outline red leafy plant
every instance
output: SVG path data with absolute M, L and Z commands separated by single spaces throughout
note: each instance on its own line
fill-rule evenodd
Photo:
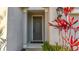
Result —
M 75 49 L 73 47 L 75 47 L 76 45 L 77 49 L 76 48 L 75 50 L 79 50 L 78 49 L 79 42 L 77 37 L 76 39 L 76 33 L 79 29 L 79 26 L 76 27 L 72 26 L 78 22 L 78 20 L 75 20 L 74 17 L 71 17 L 69 15 L 67 19 L 62 19 L 61 17 L 56 19 L 57 20 L 52 21 L 52 23 L 49 22 L 48 24 L 51 26 L 53 26 L 58 29 L 60 29 L 58 30 L 62 32 L 63 29 L 65 33 L 66 34 L 70 36 L 67 37 L 66 35 L 62 36 L 64 35 L 60 36 L 62 37 L 62 41 L 63 40 L 66 42 L 65 45 L 66 43 L 69 44 L 69 48 L 72 50 L 73 50 Z M 66 7 L 63 9 L 65 15 L 66 17 L 73 9 L 73 7 Z M 72 29 L 75 33 L 72 37 L 71 31 Z M 58 24 L 53 24 L 53 22 L 57 23 Z M 69 34 L 68 33 L 69 30 Z M 73 37 L 74 35 L 74 39 Z
M 78 49 L 79 42 L 78 39 L 74 39 L 73 36 L 70 36 L 70 38 L 66 38 L 64 39 L 66 42 L 67 43 L 70 45 L 71 50 L 73 50 L 73 49 L 76 45 L 77 49 L 76 47 L 75 50 L 79 50 Z
M 75 8 L 71 7 L 64 7 L 64 10 L 63 11 L 66 17 L 69 13 L 71 13 L 71 11 Z

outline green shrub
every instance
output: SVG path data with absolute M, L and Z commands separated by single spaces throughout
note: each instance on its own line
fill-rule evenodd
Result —
M 51 49 L 51 45 L 49 45 L 49 43 L 47 41 L 43 43 L 42 48 L 44 51 L 49 51 L 47 50 L 51 51 L 52 47 Z
M 47 41 L 43 43 L 42 48 L 43 51 L 67 51 L 67 49 L 65 49 L 59 45 L 58 44 L 57 42 L 56 45 L 50 45 L 49 42 L 48 43 Z

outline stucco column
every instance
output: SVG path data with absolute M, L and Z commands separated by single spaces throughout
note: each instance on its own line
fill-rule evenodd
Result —
M 23 30 L 24 28 L 23 35 L 23 48 L 27 48 L 27 9 L 26 8 L 22 11 L 24 11 L 24 20 L 23 21 L 24 23 L 23 26 L 24 24 L 23 28 L 24 26 Z
M 48 41 L 48 8 L 45 8 L 45 41 Z
M 59 33 L 57 28 L 56 30 L 55 27 L 51 26 L 49 26 L 49 42 L 50 44 L 54 44 L 58 43 L 59 38 L 59 34 L 57 33 Z M 57 15 L 56 11 L 56 7 L 50 7 L 49 10 L 49 22 L 53 23 L 51 22 L 54 21 L 56 19 Z

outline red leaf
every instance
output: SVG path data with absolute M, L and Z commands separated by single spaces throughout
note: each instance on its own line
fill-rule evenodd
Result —
M 73 24 L 74 17 L 72 17 L 71 21 Z
M 69 24 L 71 19 L 70 16 L 68 16 Z
M 61 21 L 62 20 L 54 20 L 57 22 L 58 26 L 62 26 Z
M 54 25 L 48 22 L 49 26 L 53 26 Z
M 73 43 L 77 42 L 79 40 L 75 39 Z
M 73 36 L 71 36 L 70 40 L 70 44 L 73 44 Z
M 79 29 L 79 26 L 76 28 Z
M 68 39 L 67 38 L 63 39 L 67 42 L 68 42 Z
M 78 46 L 79 44 L 79 42 L 78 42 L 73 45 L 74 46 Z
M 77 20 L 74 21 L 74 17 L 70 18 L 72 17 L 68 16 L 69 23 L 70 27 L 76 23 L 79 21 Z
M 67 14 L 73 10 L 75 8 L 71 7 L 65 7 L 64 9 L 64 13 L 67 17 Z
M 73 25 L 79 21 L 77 20 L 73 22 Z

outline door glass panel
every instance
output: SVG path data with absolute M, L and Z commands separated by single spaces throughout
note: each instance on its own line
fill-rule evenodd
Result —
M 42 41 L 42 17 L 40 16 L 34 16 L 33 19 L 33 41 Z

